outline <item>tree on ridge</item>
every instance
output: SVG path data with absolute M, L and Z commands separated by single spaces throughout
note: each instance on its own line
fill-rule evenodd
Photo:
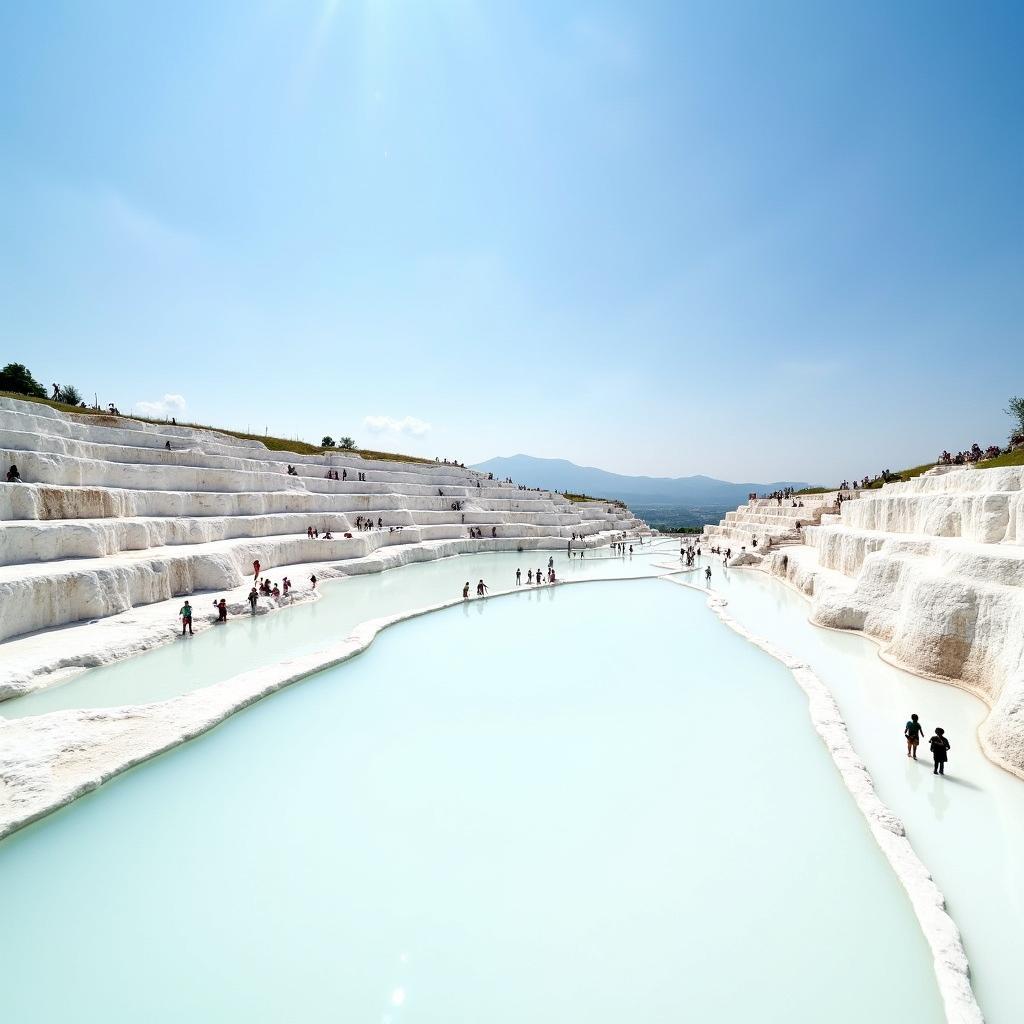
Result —
M 46 398 L 47 394 L 45 389 L 35 379 L 24 364 L 16 363 L 9 363 L 0 370 L 0 390 L 33 397 Z
M 1020 435 L 1024 434 L 1024 397 L 1012 396 L 1009 400 L 1008 406 L 1004 411 L 1012 418 L 1016 420 L 1016 425 L 1011 431 L 1011 441 Z

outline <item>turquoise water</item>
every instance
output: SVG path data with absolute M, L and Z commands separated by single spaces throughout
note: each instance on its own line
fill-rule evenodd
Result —
M 971 965 L 975 992 L 989 1024 L 1018 1024 L 1024 1020 L 1024 998 L 1019 979 L 1024 951 L 1024 784 L 986 759 L 976 739 L 976 729 L 987 713 L 983 702 L 965 692 L 891 667 L 879 658 L 876 644 L 859 635 L 819 629 L 808 622 L 810 604 L 790 587 L 759 572 L 740 569 L 724 570 L 715 558 L 713 588 L 727 598 L 729 613 L 749 628 L 806 661 L 833 692 L 849 728 L 853 744 L 871 772 L 881 798 L 904 820 L 911 842 L 945 894 L 949 910 L 961 930 Z M 907 759 L 902 728 L 912 712 L 918 713 L 928 733 L 940 724 L 953 744 L 945 778 L 936 778 L 924 750 L 917 762 Z
M 225 628 L 219 627 L 117 663 L 88 671 L 60 685 L 0 703 L 0 717 L 16 718 L 64 709 L 107 707 L 165 699 L 283 659 L 318 650 L 346 637 L 357 624 L 373 618 L 412 611 L 460 596 L 466 580 L 474 587 L 481 577 L 494 590 L 513 586 L 516 568 L 522 568 L 524 588 L 527 570 L 545 569 L 551 556 L 559 579 L 589 579 L 598 576 L 637 576 L 664 571 L 655 568 L 654 546 L 636 546 L 634 556 L 613 556 L 608 549 L 589 552 L 587 558 L 567 558 L 565 551 L 488 552 L 407 565 L 392 570 L 322 583 L 320 600 L 295 606 L 280 614 L 238 617 Z M 194 607 L 204 612 L 213 598 L 193 598 Z M 658 549 L 664 559 L 665 542 Z
M 658 580 L 557 588 L 460 606 L 398 625 L 382 634 L 366 653 L 266 699 L 197 740 L 148 763 L 0 844 L 4 1019 L 36 1022 L 424 1022 L 738 1022 L 933 1024 L 943 1021 L 927 947 L 902 891 L 809 723 L 804 696 L 785 669 L 716 621 L 700 596 Z

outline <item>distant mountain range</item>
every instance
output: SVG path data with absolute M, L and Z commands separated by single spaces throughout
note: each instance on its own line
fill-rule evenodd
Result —
M 493 458 L 472 468 L 491 473 L 498 479 L 510 477 L 517 482 L 533 487 L 619 499 L 631 505 L 667 503 L 718 508 L 743 504 L 750 492 L 765 493 L 788 487 L 799 489 L 811 485 L 802 481 L 745 482 L 734 483 L 700 475 L 676 478 L 620 475 L 591 467 L 581 467 L 566 460 L 539 458 L 521 455 Z

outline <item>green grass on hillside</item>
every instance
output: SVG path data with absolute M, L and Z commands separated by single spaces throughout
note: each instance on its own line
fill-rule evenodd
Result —
M 989 460 L 981 461 L 977 464 L 979 468 L 993 468 L 1024 465 L 1024 446 L 1012 451 L 1001 455 Z
M 625 508 L 626 504 L 620 500 L 589 496 L 588 495 L 568 492 L 561 492 L 565 498 L 572 503 L 591 502 L 596 502 Z
M 180 421 L 176 425 L 212 431 L 237 438 L 259 441 L 271 450 L 299 454 L 318 454 L 343 452 L 338 448 L 325 448 L 302 441 L 249 433 L 203 424 Z M 150 418 L 134 415 L 113 416 L 102 410 L 78 407 L 48 399 L 0 391 L 0 396 L 45 405 L 73 415 L 91 418 L 105 425 L 115 425 L 119 419 L 129 419 L 159 425 L 169 425 L 167 420 Z M 432 460 L 403 454 L 361 449 L 346 452 L 351 455 L 371 460 L 392 461 L 426 464 L 431 464 Z
M 933 461 L 921 465 L 902 470 L 895 474 L 891 474 L 889 482 L 898 482 L 910 480 L 921 475 L 934 467 L 937 464 Z M 870 482 L 867 489 L 877 489 L 882 487 L 886 481 L 879 477 Z

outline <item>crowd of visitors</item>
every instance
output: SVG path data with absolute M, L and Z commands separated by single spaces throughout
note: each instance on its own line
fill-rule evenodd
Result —
M 954 454 L 944 450 L 936 461 L 938 465 L 959 465 L 972 464 L 980 461 L 995 458 L 1003 452 L 998 446 L 990 446 L 984 450 L 975 442 L 970 450 L 960 451 Z

